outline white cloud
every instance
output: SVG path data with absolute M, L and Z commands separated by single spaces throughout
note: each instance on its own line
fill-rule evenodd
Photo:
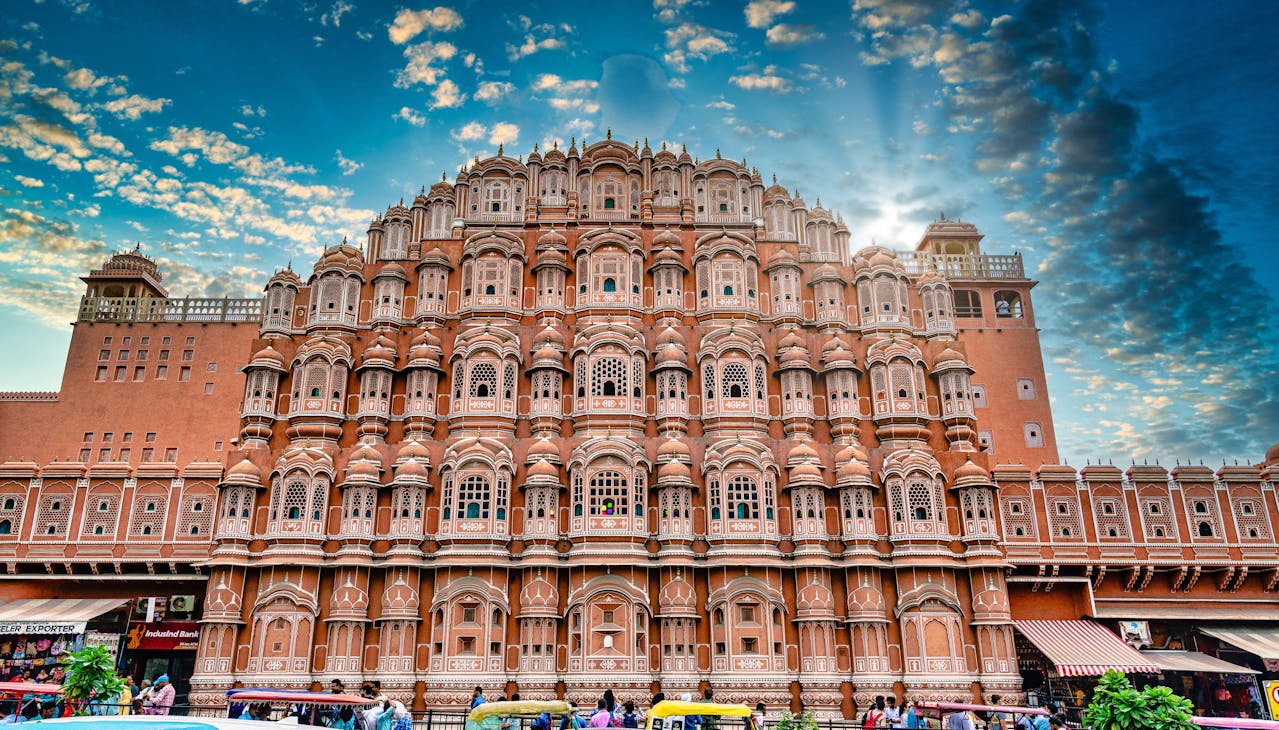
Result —
M 513 144 L 517 142 L 520 130 L 518 126 L 512 123 L 502 122 L 495 123 L 490 131 L 489 140 L 489 144 Z
M 25 187 L 34 188 L 44 187 L 45 184 L 42 180 L 22 175 L 15 175 L 14 179 Z
M 542 23 L 533 26 L 532 21 L 522 14 L 518 21 L 525 30 L 524 39 L 518 46 L 513 43 L 506 43 L 506 58 L 515 61 L 534 54 L 538 51 L 551 51 L 561 49 L 568 44 L 559 33 L 572 33 L 574 28 L 567 23 L 561 23 L 556 26 L 550 23 Z
M 264 107 L 260 106 L 255 107 L 247 104 L 242 106 L 239 108 L 239 112 L 242 116 L 251 117 L 265 117 L 267 113 Z
M 665 31 L 665 40 L 667 51 L 663 58 L 671 68 L 678 73 L 688 73 L 687 58 L 694 58 L 705 61 L 711 57 L 731 51 L 732 47 L 729 42 L 734 36 L 729 33 L 712 29 L 696 24 L 686 22 Z
M 508 94 L 514 89 L 514 85 L 508 82 L 494 81 L 485 81 L 480 84 L 474 95 L 475 99 L 489 103 L 495 103 Z
M 766 33 L 766 39 L 769 44 L 786 46 L 791 45 L 797 45 L 823 39 L 825 34 L 817 30 L 810 24 L 779 24 L 768 29 Z
M 657 17 L 660 22 L 668 24 L 673 24 L 678 21 L 679 15 L 683 8 L 691 3 L 693 0 L 653 0 L 653 8 L 657 13 Z
M 778 75 L 774 66 L 769 66 L 764 69 L 763 73 L 756 73 L 733 76 L 728 80 L 734 85 L 746 90 L 762 90 L 780 94 L 787 94 L 794 90 L 793 84 L 790 80 Z
M 732 110 L 736 108 L 734 104 L 723 99 L 722 99 L 706 104 L 706 108 L 725 110 Z
M 770 25 L 776 16 L 790 13 L 795 9 L 796 3 L 790 0 L 752 0 L 744 9 L 747 25 L 752 28 L 764 28 Z
M 122 119 L 138 120 L 143 113 L 152 113 L 161 111 L 164 107 L 172 103 L 171 99 L 163 98 L 151 99 L 135 94 L 108 102 L 102 106 L 107 111 Z
M 455 30 L 463 25 L 463 20 L 460 14 L 451 8 L 440 6 L 435 8 L 418 10 L 401 9 L 388 29 L 388 37 L 395 45 L 402 45 L 426 30 L 445 32 Z
M 344 176 L 352 175 L 364 166 L 364 164 L 352 160 L 345 157 L 339 148 L 336 152 L 335 159 Z
M 534 81 L 533 90 L 540 93 L 545 92 L 549 106 L 559 111 L 580 110 L 590 114 L 598 112 L 600 104 L 592 98 L 594 92 L 598 87 L 597 81 L 583 79 L 575 80 L 566 80 L 557 75 L 545 73 L 539 75 Z
M 404 55 L 408 60 L 406 67 L 399 72 L 394 85 L 399 88 L 408 88 L 418 83 L 433 87 L 443 78 L 445 71 L 436 64 L 453 58 L 457 53 L 457 47 L 447 42 L 427 42 L 410 46 L 404 50 Z
M 487 132 L 487 128 L 482 124 L 478 122 L 472 121 L 460 128 L 452 131 L 449 135 L 456 141 L 472 141 L 482 139 Z
M 397 114 L 393 115 L 393 119 L 402 119 L 415 126 L 421 127 L 425 125 L 426 121 L 426 117 L 421 113 L 409 107 L 406 106 L 401 108 Z
M 71 70 L 65 74 L 63 79 L 67 86 L 75 90 L 84 91 L 94 94 L 100 87 L 118 80 L 111 77 L 99 77 L 92 71 L 86 68 Z
M 448 79 L 442 79 L 432 92 L 432 103 L 428 106 L 431 110 L 442 108 L 455 108 L 461 105 L 467 96 L 460 92 L 457 84 Z
M 342 16 L 354 9 L 354 5 L 347 3 L 342 0 L 338 0 L 332 6 L 329 11 L 321 16 L 321 24 L 326 26 L 331 25 L 336 28 L 340 26 Z

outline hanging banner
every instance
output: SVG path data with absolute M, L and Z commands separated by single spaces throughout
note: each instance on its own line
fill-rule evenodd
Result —
M 128 650 L 150 651 L 197 650 L 199 636 L 199 624 L 195 622 L 168 622 L 158 623 L 134 622 L 130 625 L 126 646 Z
M 87 621 L 55 622 L 33 621 L 12 621 L 0 623 L 0 635 L 49 635 L 80 634 L 85 631 Z

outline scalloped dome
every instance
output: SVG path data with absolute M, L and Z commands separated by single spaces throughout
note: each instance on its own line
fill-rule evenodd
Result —
M 792 447 L 788 455 L 788 462 L 800 460 L 806 461 L 819 459 L 819 453 L 811 446 L 807 440 L 797 442 L 799 443 Z
M 837 471 L 837 478 L 863 478 L 868 479 L 872 476 L 870 470 L 866 464 L 860 461 L 854 459 L 846 462 L 841 465 Z
M 955 350 L 948 347 L 938 353 L 935 361 L 939 363 L 952 360 L 964 361 L 965 359 L 963 355 Z
M 656 234 L 653 239 L 652 243 L 654 247 L 661 246 L 678 248 L 682 246 L 681 238 L 676 231 L 666 228 Z
M 252 355 L 250 359 L 251 364 L 256 364 L 260 361 L 278 364 L 280 367 L 284 367 L 286 363 L 284 356 L 274 349 L 269 342 L 267 345 Z
M 426 467 L 419 459 L 410 459 L 396 466 L 394 470 L 394 474 L 397 479 L 402 478 L 407 478 L 426 479 L 428 474 Z
M 695 612 L 697 599 L 695 590 L 691 584 L 680 575 L 664 583 L 659 595 L 659 609 L 664 613 L 672 611 L 689 612 Z
M 685 481 L 691 479 L 691 472 L 688 466 L 679 461 L 672 460 L 662 465 L 658 471 L 658 478 L 659 482 L 668 481 Z
M 356 460 L 349 464 L 347 470 L 347 477 L 351 480 L 377 481 L 380 477 L 378 469 L 372 462 L 364 460 Z
M 678 329 L 673 326 L 667 326 L 663 331 L 659 333 L 656 342 L 659 347 L 670 344 L 675 344 L 681 347 L 685 345 L 685 339 L 682 333 Z
M 832 279 L 842 279 L 838 269 L 829 263 L 825 263 L 818 267 L 813 274 L 813 281 Z
M 868 261 L 869 266 L 874 267 L 884 266 L 893 267 L 897 264 L 895 260 L 892 256 L 882 252 L 878 252 L 871 256 Z
M 429 450 L 420 442 L 414 439 L 410 439 L 401 446 L 397 453 L 397 460 L 404 459 L 420 459 L 424 460 L 429 458 Z
M 1266 451 L 1265 458 L 1265 464 L 1279 464 L 1279 441 L 1273 445 Z
M 230 468 L 227 473 L 227 481 L 249 481 L 260 482 L 261 476 L 261 471 L 246 455 L 243 460 L 237 463 Z
M 539 246 L 566 246 L 567 240 L 563 234 L 553 228 L 538 237 L 537 242 Z
M 554 442 L 547 438 L 543 437 L 531 445 L 527 453 L 526 463 L 532 463 L 540 459 L 545 459 L 558 464 L 560 460 L 560 454 L 558 449 Z
M 797 609 L 802 612 L 828 612 L 833 611 L 835 604 L 833 595 L 829 587 L 821 583 L 810 583 L 801 588 L 797 593 L 796 602 Z
M 527 469 L 526 476 L 529 478 L 541 478 L 558 479 L 559 473 L 557 468 L 544 458 L 539 460 Z
M 552 584 L 539 574 L 524 586 L 520 594 L 520 604 L 523 611 L 545 615 L 559 615 L 559 592 Z
M 787 365 L 798 364 L 807 365 L 809 362 L 807 351 L 802 348 L 792 348 L 783 353 L 779 359 L 779 365 Z
M 683 349 L 676 345 L 670 344 L 660 350 L 656 359 L 658 364 L 662 364 L 685 363 L 686 355 Z
M 989 481 L 991 475 L 983 468 L 970 460 L 958 468 L 954 473 L 954 477 L 956 481 L 963 479 L 966 480 L 982 480 Z
M 407 275 L 403 267 L 399 263 L 392 262 L 387 264 L 376 274 L 374 278 L 399 278 L 407 281 Z
M 789 473 L 791 481 L 821 481 L 821 470 L 816 466 L 810 463 L 802 463 L 789 468 Z
M 679 459 L 681 460 L 689 458 L 691 454 L 689 447 L 682 440 L 673 437 L 662 443 L 657 452 L 658 459 Z
M 805 340 L 796 329 L 790 329 L 779 341 L 778 345 L 779 349 L 786 348 L 806 348 Z

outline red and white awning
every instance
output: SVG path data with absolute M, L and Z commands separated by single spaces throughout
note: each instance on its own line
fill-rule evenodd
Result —
M 83 633 L 88 621 L 123 605 L 127 599 L 111 598 L 81 598 L 75 599 L 41 598 L 37 599 L 19 599 L 0 604 L 0 634 L 42 634 L 51 635 Z
M 1060 676 L 1098 676 L 1112 669 L 1127 673 L 1159 673 L 1160 669 L 1138 651 L 1124 642 L 1115 634 L 1101 625 L 1085 620 L 1027 620 L 1014 622 L 1015 628 L 1036 646 L 1052 663 Z

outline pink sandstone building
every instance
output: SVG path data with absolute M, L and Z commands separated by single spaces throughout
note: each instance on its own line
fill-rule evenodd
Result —
M 1072 674 L 1052 633 L 1145 619 L 1148 644 L 1181 642 L 1199 627 L 1278 619 L 1279 543 L 1275 543 L 1277 448 L 1260 465 L 1212 469 L 1059 465 L 1031 292 L 1020 256 L 986 253 L 975 225 L 939 218 L 909 252 L 873 246 L 853 253 L 844 220 L 717 153 L 711 160 L 609 140 L 516 158 L 498 152 L 373 219 L 366 243 L 327 248 L 308 274 L 278 271 L 259 300 L 170 299 L 155 264 L 137 251 L 119 254 L 88 275 L 60 393 L 0 395 L 0 583 L 3 601 L 197 594 L 200 637 L 190 679 L 192 703 L 219 704 L 228 686 L 312 687 L 337 676 L 350 685 L 371 677 L 418 708 L 463 705 L 473 687 L 590 702 L 606 687 L 636 699 L 714 686 L 717 698 L 841 715 L 890 690 L 919 698 L 1020 697 L 1040 655 L 1052 678 Z M 1116 637 L 1095 661 L 1142 660 Z

